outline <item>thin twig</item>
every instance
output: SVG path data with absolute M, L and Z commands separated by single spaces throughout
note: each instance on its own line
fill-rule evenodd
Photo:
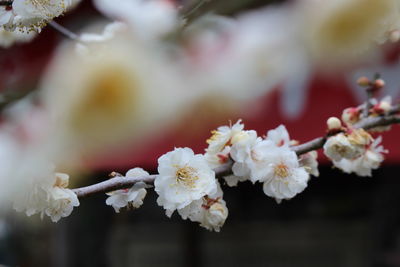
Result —
M 79 42 L 81 42 L 81 40 L 79 36 L 61 25 L 54 21 L 50 21 L 49 24 L 51 27 L 66 37 L 72 40 Z

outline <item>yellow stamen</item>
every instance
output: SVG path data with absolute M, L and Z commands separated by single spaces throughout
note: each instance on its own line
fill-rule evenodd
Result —
M 290 174 L 288 166 L 283 163 L 279 163 L 281 164 L 277 164 L 274 168 L 274 175 L 278 177 L 283 179 L 289 176 Z
M 187 166 L 183 166 L 185 167 L 178 168 L 176 172 L 176 179 L 177 183 L 183 184 L 184 186 L 192 189 L 196 187 L 195 183 L 199 178 L 196 174 L 196 169 L 192 167 Z

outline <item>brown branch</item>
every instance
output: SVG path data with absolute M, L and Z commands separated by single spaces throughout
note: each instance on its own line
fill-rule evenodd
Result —
M 144 177 L 129 178 L 121 177 L 117 177 L 95 184 L 81 188 L 73 189 L 79 198 L 89 196 L 93 194 L 110 192 L 110 191 L 127 188 L 131 187 L 138 182 L 144 182 L 148 184 L 153 184 L 157 175 L 155 174 Z M 385 126 L 400 123 L 400 117 L 395 115 L 400 111 L 400 105 L 396 105 L 388 114 L 387 116 L 373 117 L 369 117 L 352 126 L 355 128 L 363 128 L 367 130 L 370 129 L 381 126 Z M 328 138 L 326 136 L 317 138 L 303 144 L 292 147 L 293 152 L 294 151 L 299 155 L 322 148 Z M 230 162 L 215 169 L 216 177 L 221 177 L 232 174 L 232 160 Z

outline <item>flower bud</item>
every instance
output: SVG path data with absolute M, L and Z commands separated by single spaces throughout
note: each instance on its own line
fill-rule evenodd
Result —
M 382 101 L 379 103 L 379 107 L 384 113 L 388 113 L 392 107 L 390 103 L 386 101 Z
M 389 40 L 393 43 L 395 43 L 399 41 L 400 39 L 400 31 L 398 30 L 394 30 L 390 32 L 389 35 Z
M 385 85 L 385 81 L 382 79 L 377 79 L 376 81 L 375 79 L 374 86 L 376 89 L 380 89 L 384 87 Z
M 365 87 L 370 85 L 370 81 L 367 77 L 363 76 L 364 77 L 360 77 L 357 81 L 357 84 L 360 86 Z
M 327 124 L 328 130 L 339 130 L 342 126 L 342 124 L 340 120 L 336 117 L 331 117 L 327 120 Z

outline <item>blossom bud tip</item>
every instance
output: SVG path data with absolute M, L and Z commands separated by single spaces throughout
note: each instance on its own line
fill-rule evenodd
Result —
M 357 81 L 357 84 L 360 86 L 365 87 L 370 85 L 370 81 L 367 77 L 363 76 L 364 77 L 360 77 Z
M 342 124 L 340 120 L 336 117 L 330 117 L 327 121 L 328 130 L 339 130 L 342 126 Z

